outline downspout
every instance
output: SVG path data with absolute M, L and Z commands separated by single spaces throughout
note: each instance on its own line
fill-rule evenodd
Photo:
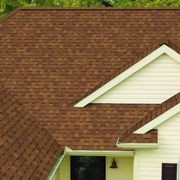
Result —
M 47 177 L 46 180 L 52 180 L 53 177 L 61 163 L 65 156 L 67 152 L 67 149 L 66 146 L 62 154 L 57 160 L 55 164 Z

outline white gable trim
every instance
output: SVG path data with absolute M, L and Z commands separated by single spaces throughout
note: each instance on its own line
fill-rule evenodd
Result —
M 177 62 L 180 63 L 180 54 L 179 54 L 175 51 L 166 45 L 164 44 L 154 51 L 132 66 L 125 71 L 120 74 L 104 85 L 80 101 L 76 104 L 75 103 L 74 107 L 83 107 L 95 100 L 95 99 L 99 97 L 115 86 L 123 81 L 133 74 L 138 71 L 145 66 L 150 63 L 154 60 L 160 56 L 165 53 L 166 54 L 168 55 Z
M 176 114 L 180 112 L 180 103 L 178 104 L 172 108 L 162 114 L 150 122 L 146 124 L 134 132 L 132 133 L 139 134 L 144 134 L 151 130 L 155 128 L 164 122 L 168 119 L 175 115 Z

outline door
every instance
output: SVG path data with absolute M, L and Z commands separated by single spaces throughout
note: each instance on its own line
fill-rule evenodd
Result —
M 163 163 L 162 166 L 162 180 L 176 180 L 177 178 L 177 164 Z
M 83 156 L 71 156 L 71 180 L 105 180 L 105 157 L 101 157 Z

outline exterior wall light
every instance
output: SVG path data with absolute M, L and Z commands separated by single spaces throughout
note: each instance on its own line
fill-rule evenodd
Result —
M 114 169 L 118 168 L 117 165 L 116 160 L 115 162 L 115 158 L 114 157 L 111 165 L 110 168 Z

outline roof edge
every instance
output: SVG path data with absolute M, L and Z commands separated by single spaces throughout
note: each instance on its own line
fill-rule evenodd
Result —
M 23 11 L 28 10 L 91 10 L 89 11 L 96 10 L 149 10 L 147 11 L 156 10 L 180 10 L 180 8 L 175 7 L 169 8 L 171 7 L 162 7 L 142 8 L 144 7 L 140 8 L 132 7 L 131 8 L 125 7 L 124 8 L 118 7 L 21 7 L 17 9 L 20 10 L 25 10 Z
M 157 58 L 161 55 L 165 53 L 171 57 L 176 61 L 179 63 L 180 63 L 179 56 L 180 58 L 180 54 L 167 45 L 163 43 L 163 44 L 154 50 L 149 53 L 149 54 L 142 58 L 137 62 L 124 71 L 120 73 L 112 79 L 101 86 L 83 98 L 75 104 L 74 103 L 74 107 L 84 107 L 95 100 L 96 99 L 111 89 L 115 86 L 123 81 L 147 65 Z
M 153 149 L 158 148 L 159 144 L 157 143 L 120 143 L 122 142 L 118 143 L 115 145 L 119 148 L 126 148 L 141 149 Z
M 64 149 L 60 154 L 53 167 L 49 173 L 49 174 L 46 178 L 46 180 L 51 180 L 56 172 L 56 171 L 60 165 L 64 158 L 66 154 L 66 148 L 64 148 Z
M 170 109 L 166 111 L 162 114 L 151 121 L 138 129 L 132 133 L 139 134 L 144 134 L 158 126 L 173 116 L 180 112 L 180 103 L 179 103 Z
M 74 150 L 70 149 L 68 150 L 67 151 L 67 155 L 76 156 L 113 156 L 111 155 L 116 156 L 127 157 L 131 156 L 130 157 L 134 156 L 134 152 L 131 150 L 126 151 L 128 150 L 119 151 L 121 150 Z
M 13 11 L 6 15 L 0 20 L 0 24 L 7 20 L 8 19 L 13 16 L 21 10 L 23 9 L 20 8 L 18 8 L 14 10 Z
M 70 11 L 75 10 L 73 11 L 80 10 L 88 10 L 92 11 L 93 9 L 93 11 L 102 10 L 120 10 L 124 11 L 129 10 L 135 10 L 139 11 L 139 10 L 143 11 L 160 10 L 178 10 L 179 12 L 180 8 L 174 7 L 170 8 L 172 7 L 162 7 L 142 8 L 144 7 L 140 8 L 132 8 L 134 7 L 129 8 L 125 7 L 124 8 L 118 7 L 18 7 L 18 8 L 14 10 L 8 14 L 3 17 L 0 21 L 0 24 L 8 19 L 13 16 L 20 11 L 25 11 L 32 10 L 36 11 L 43 10 L 41 11 L 46 10 L 61 10 Z
M 162 117 L 163 114 L 166 113 L 180 103 L 180 101 L 178 100 L 180 96 L 180 92 L 175 95 L 171 97 L 165 101 L 158 107 L 154 108 L 148 113 L 139 121 L 130 128 L 124 132 L 123 137 L 122 135 L 121 141 L 127 137 L 128 136 L 132 134 L 142 135 L 147 133 L 135 133 L 135 132 L 144 127 L 151 122 L 159 117 Z M 121 142 L 119 140 L 119 138 L 117 142 Z M 167 118 L 166 116 L 165 118 Z

